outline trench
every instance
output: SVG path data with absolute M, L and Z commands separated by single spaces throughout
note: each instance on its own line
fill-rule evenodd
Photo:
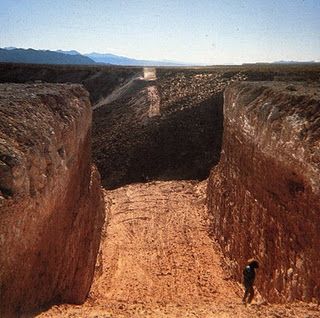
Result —
M 93 284 L 87 299 L 83 305 L 65 304 L 55 306 L 38 316 L 43 317 L 171 317 L 290 317 L 307 316 L 303 308 L 266 307 L 258 300 L 253 307 L 247 308 L 241 304 L 242 289 L 229 273 L 219 247 L 210 236 L 210 224 L 206 203 L 206 180 L 211 170 L 220 160 L 223 132 L 223 90 L 228 81 L 213 74 L 196 74 L 185 71 L 169 80 L 165 78 L 170 72 L 157 79 L 152 71 L 143 78 L 134 70 L 117 71 L 116 74 L 80 70 L 72 74 L 68 71 L 58 74 L 53 67 L 42 70 L 34 68 L 31 79 L 44 78 L 59 81 L 83 82 L 91 93 L 90 98 L 92 103 L 99 106 L 94 108 L 92 136 L 93 158 L 101 174 L 108 214 L 103 231 Z M 234 76 L 229 74 L 228 80 Z
M 90 100 L 93 106 L 93 158 L 101 174 L 104 188 L 112 189 L 131 183 L 153 180 L 204 180 L 208 175 L 211 167 L 218 162 L 220 153 L 223 127 L 222 95 L 223 87 L 235 76 L 239 73 L 237 70 L 229 72 L 217 72 L 217 70 L 165 69 L 143 68 L 121 67 L 95 67 L 40 65 L 1 65 L 0 82 L 39 83 L 43 82 L 56 83 L 81 83 L 88 91 Z M 154 107 L 150 109 L 150 99 L 154 100 Z M 198 99 L 194 96 L 206 95 Z
M 142 83 L 138 88 L 134 83 L 136 91 L 123 95 L 118 99 L 104 105 L 100 103 L 93 113 L 93 158 L 101 174 L 103 186 L 111 190 L 129 184 L 139 182 L 147 182 L 153 180 L 203 180 L 207 178 L 212 167 L 219 162 L 222 142 L 223 126 L 223 92 L 218 92 L 197 103 L 189 105 L 183 100 L 171 103 L 170 108 L 163 109 L 161 102 L 161 90 L 157 86 L 156 81 Z M 130 89 L 134 86 L 131 84 Z
M 241 285 L 232 277 L 219 247 L 210 234 L 210 220 L 206 204 L 207 178 L 211 168 L 219 162 L 223 132 L 223 94 L 219 92 L 195 104 L 171 103 L 169 109 L 158 104 L 155 117 L 149 115 L 154 106 L 149 94 L 151 86 L 163 98 L 162 89 L 153 82 L 133 94 L 95 109 L 93 117 L 93 154 L 103 179 L 105 199 L 108 213 L 103 232 L 94 279 L 87 301 L 82 305 L 58 305 L 43 313 L 38 317 L 101 317 L 105 318 L 118 317 L 128 318 L 191 317 L 215 318 L 220 317 L 303 317 L 311 311 L 306 307 L 266 306 L 259 295 L 254 305 L 246 307 L 241 303 L 242 291 Z

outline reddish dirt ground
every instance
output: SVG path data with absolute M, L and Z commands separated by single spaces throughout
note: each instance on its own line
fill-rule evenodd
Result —
M 145 184 L 135 184 L 105 192 L 110 211 L 104 230 L 100 256 L 98 260 L 95 279 L 88 299 L 83 306 L 65 305 L 55 306 L 38 317 L 97 317 L 101 318 L 114 317 L 150 317 L 154 318 L 169 317 L 208 317 L 305 317 L 314 318 L 320 316 L 319 309 L 316 304 L 297 303 L 288 305 L 266 305 L 258 295 L 253 304 L 247 307 L 241 304 L 242 288 L 238 283 L 229 278 L 229 274 L 224 265 L 225 264 L 218 247 L 208 235 L 208 221 L 205 203 L 206 182 L 180 181 L 171 181 L 167 182 L 153 182 Z

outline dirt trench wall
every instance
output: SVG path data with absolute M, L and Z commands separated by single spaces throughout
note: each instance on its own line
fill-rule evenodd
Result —
M 318 273 L 320 266 L 319 250 L 320 240 L 320 122 L 320 88 L 305 84 L 295 85 L 268 83 L 240 83 L 232 85 L 225 90 L 224 119 L 224 133 L 221 158 L 220 162 L 211 172 L 208 185 L 208 207 L 212 217 L 212 231 L 222 247 L 224 254 L 230 258 L 230 263 L 236 278 L 241 280 L 243 268 L 247 259 L 255 257 L 261 261 L 261 267 L 258 272 L 256 285 L 263 296 L 270 301 L 282 302 L 297 299 L 307 300 L 320 299 L 320 277 Z
M 16 317 L 23 313 L 36 311 L 44 306 L 61 302 L 82 303 L 87 295 L 93 278 L 95 263 L 100 241 L 100 235 L 104 219 L 104 204 L 101 191 L 99 173 L 92 164 L 90 150 L 91 109 L 87 92 L 78 85 L 30 85 L 0 84 L 0 91 L 0 266 L 0 317 Z

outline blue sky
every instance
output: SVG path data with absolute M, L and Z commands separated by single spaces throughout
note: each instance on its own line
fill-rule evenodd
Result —
M 167 59 L 187 62 L 217 64 L 285 60 L 320 60 L 320 0 L 170 0 L 18 0 L 0 0 L 0 47 L 13 46 L 27 48 L 77 50 L 82 53 L 97 52 L 113 53 L 137 58 L 162 60 Z

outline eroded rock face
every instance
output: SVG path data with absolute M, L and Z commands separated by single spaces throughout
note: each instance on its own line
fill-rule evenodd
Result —
M 208 188 L 208 206 L 212 216 L 212 229 L 224 252 L 230 259 L 236 277 L 240 280 L 242 275 L 242 269 L 247 259 L 253 256 L 257 257 L 261 263 L 256 284 L 260 292 L 270 301 L 291 301 L 295 299 L 309 300 L 320 299 L 320 277 L 318 273 L 320 266 L 319 250 L 320 240 L 320 87 L 301 83 L 290 85 L 278 82 L 248 83 L 232 84 L 225 92 L 224 132 L 221 161 L 211 172 Z
M 85 300 L 92 281 L 96 257 L 99 247 L 101 230 L 104 220 L 104 205 L 100 187 L 100 175 L 91 163 L 90 145 L 91 109 L 87 92 L 78 85 L 30 85 L 0 84 L 0 266 L 0 317 L 15 317 L 22 313 L 35 311 L 44 306 L 59 302 L 81 303 Z

